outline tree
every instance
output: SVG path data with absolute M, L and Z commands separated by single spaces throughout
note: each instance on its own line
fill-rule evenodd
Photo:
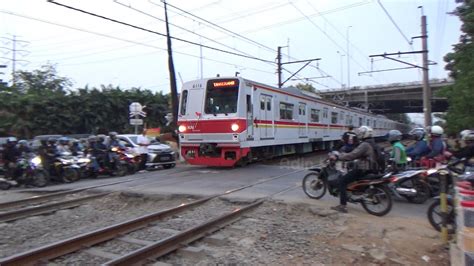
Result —
M 298 83 L 296 86 L 298 89 L 311 92 L 314 93 L 316 93 L 316 89 L 310 84 L 307 83 L 307 84 Z
M 407 114 L 403 113 L 398 113 L 400 114 L 386 114 L 385 116 L 389 119 L 402 123 L 406 124 L 410 124 L 411 123 L 411 119 L 409 118 Z
M 446 124 L 449 133 L 456 133 L 464 129 L 474 127 L 474 116 L 471 114 L 474 109 L 474 45 L 473 41 L 474 33 L 474 0 L 465 0 L 453 13 L 459 17 L 463 24 L 461 28 L 463 33 L 460 37 L 460 42 L 453 47 L 453 52 L 447 54 L 444 59 L 447 63 L 445 68 L 450 72 L 449 74 L 454 80 L 454 84 L 444 88 L 440 91 L 440 96 L 447 97 L 449 107 L 446 116 Z

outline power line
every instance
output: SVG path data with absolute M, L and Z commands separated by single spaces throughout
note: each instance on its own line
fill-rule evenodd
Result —
M 41 19 L 29 16 L 16 13 L 10 11 L 0 10 L 0 13 L 2 13 L 27 19 L 44 23 L 77 31 L 112 39 L 130 43 L 156 49 L 165 51 L 166 49 L 164 48 L 148 44 L 113 36 L 84 29 L 74 27 Z M 209 58 L 203 57 L 204 60 L 212 61 L 218 63 L 234 66 L 242 67 L 248 69 L 264 73 L 274 74 L 273 72 L 265 71 L 260 69 L 252 68 L 247 66 L 243 66 L 236 64 L 229 63 Z M 187 56 L 199 58 L 199 56 L 177 51 L 174 52 L 180 54 Z M 75 64 L 78 65 L 80 64 Z
M 104 16 L 87 11 L 77 8 L 56 2 L 53 0 L 48 0 L 48 2 L 76 11 L 96 17 L 116 23 L 133 28 L 161 36 L 166 37 L 166 34 L 151 30 L 138 26 L 128 23 Z M 170 36 L 170 38 L 179 41 L 198 46 L 212 50 L 233 55 L 246 58 L 264 62 L 273 62 L 271 61 L 259 58 L 233 52 L 205 45 L 175 37 Z
M 214 42 L 223 46 L 239 52 L 253 57 L 253 56 L 249 54 L 234 48 L 223 43 L 217 41 L 213 39 L 197 33 L 175 24 L 171 23 L 168 24 L 171 25 L 189 33 L 196 35 L 209 41 Z M 126 5 L 122 3 L 117 0 L 114 0 L 114 2 L 120 5 L 135 11 L 141 14 L 145 15 L 163 22 L 165 22 L 164 20 L 158 17 L 152 15 L 143 11 L 133 7 L 130 5 Z
M 168 5 L 188 15 L 198 19 L 219 29 L 227 33 L 227 34 L 231 33 L 231 36 L 235 36 L 245 40 L 253 44 L 258 46 L 260 48 L 265 48 L 270 51 L 275 52 L 276 52 L 274 49 L 256 41 L 246 37 L 240 34 L 223 27 L 215 23 L 203 18 L 193 14 L 187 11 L 173 5 L 169 4 Z M 319 67 L 314 67 L 313 65 L 309 65 L 312 67 L 318 69 L 318 71 L 321 71 Z M 152 1 L 148 1 L 151 3 L 155 5 L 160 6 Z M 341 84 L 337 79 L 335 79 L 331 76 L 332 79 Z M 292 73 L 286 69 L 282 69 L 291 74 L 293 74 Z M 326 74 L 327 76 L 327 73 L 323 73 Z
M 408 39 L 406 35 L 405 35 L 401 29 L 392 17 L 386 9 L 381 2 L 381 0 L 377 0 L 378 3 L 392 23 L 397 29 L 399 32 L 411 47 L 412 45 L 412 41 Z

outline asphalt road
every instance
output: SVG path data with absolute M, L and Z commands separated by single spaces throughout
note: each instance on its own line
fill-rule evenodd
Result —
M 301 185 L 303 177 L 309 172 L 304 169 L 321 161 L 321 154 L 314 156 L 283 158 L 263 163 L 256 163 L 240 168 L 212 168 L 192 166 L 180 164 L 174 169 L 160 170 L 123 177 L 115 178 L 88 179 L 70 184 L 61 184 L 38 189 L 17 189 L 0 192 L 0 202 L 27 197 L 31 191 L 44 192 L 78 188 L 127 180 L 128 182 L 98 188 L 102 190 L 110 190 L 144 194 L 161 195 L 180 195 L 199 196 L 214 195 L 260 182 L 260 183 L 225 196 L 230 198 L 245 199 L 255 199 L 270 196 L 275 199 L 290 202 L 308 203 L 326 207 L 338 205 L 338 199 L 328 195 L 319 200 L 314 200 L 307 197 L 302 190 Z M 393 209 L 387 216 L 405 217 L 428 223 L 426 217 L 426 211 L 430 201 L 423 204 L 412 204 L 402 200 L 395 200 Z M 355 215 L 365 213 L 360 205 L 350 204 L 349 211 Z

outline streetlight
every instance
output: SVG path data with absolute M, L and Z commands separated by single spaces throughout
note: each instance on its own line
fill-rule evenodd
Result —
M 347 26 L 346 30 L 346 34 L 347 52 L 347 86 L 350 90 L 350 52 L 349 47 L 350 49 L 349 36 L 349 29 L 353 26 Z
M 341 88 L 344 88 L 343 77 L 343 57 L 346 56 L 339 51 L 336 52 L 340 55 L 340 70 L 341 74 L 340 72 L 341 78 Z

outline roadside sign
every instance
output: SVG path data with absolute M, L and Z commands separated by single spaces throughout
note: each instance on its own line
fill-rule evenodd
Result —
M 143 119 L 130 119 L 130 125 L 143 125 Z

